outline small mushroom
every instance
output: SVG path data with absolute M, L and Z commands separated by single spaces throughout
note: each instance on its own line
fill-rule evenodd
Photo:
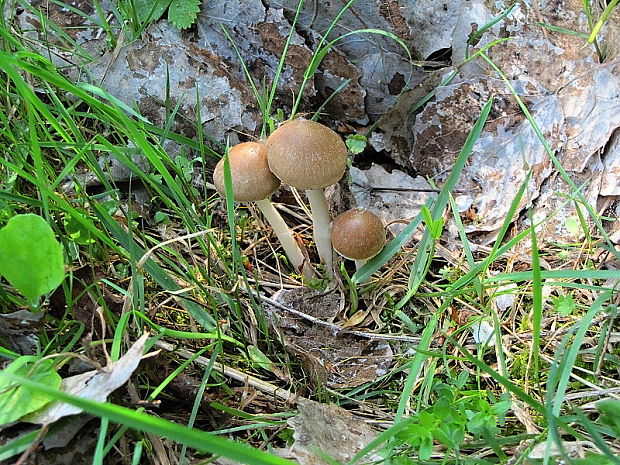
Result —
M 301 270 L 308 281 L 314 277 L 314 272 L 312 268 L 307 262 L 291 231 L 279 213 L 267 198 L 280 188 L 280 180 L 270 171 L 267 161 L 266 150 L 264 144 L 256 142 L 245 142 L 231 147 L 228 155 L 233 186 L 234 200 L 240 202 L 254 202 L 273 229 L 291 263 L 296 270 Z M 222 158 L 215 167 L 213 178 L 214 185 L 221 196 L 225 197 L 224 168 L 224 158 Z
M 311 207 L 314 237 L 320 259 L 326 265 L 329 276 L 333 276 L 333 255 L 329 231 L 330 218 L 327 203 L 324 195 L 323 188 L 338 182 L 345 172 L 347 160 L 347 148 L 340 136 L 329 128 L 319 123 L 302 118 L 287 122 L 278 128 L 268 137 L 266 144 L 270 169 L 280 180 L 296 188 L 305 190 Z
M 341 255 L 349 259 L 355 260 L 358 270 L 369 259 L 378 254 L 384 247 L 386 240 L 386 234 L 384 225 L 381 219 L 376 215 L 368 210 L 360 209 L 355 209 L 346 211 L 335 218 L 332 224 L 331 231 L 331 238 L 334 249 Z

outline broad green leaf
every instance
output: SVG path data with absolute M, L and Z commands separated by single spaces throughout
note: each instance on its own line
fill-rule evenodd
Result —
M 52 395 L 27 389 L 4 377 L 0 377 L 0 425 L 9 424 L 30 413 L 37 411 L 55 399 Z M 1 372 L 6 373 L 12 373 L 55 388 L 59 387 L 61 383 L 61 377 L 53 370 L 53 360 L 45 360 L 39 363 L 35 363 L 38 358 L 25 356 L 15 360 Z
M 33 305 L 43 295 L 54 290 L 63 281 L 65 274 L 62 246 L 55 238 L 54 233 L 51 228 L 42 217 L 32 214 L 14 216 L 0 231 L 0 275 L 4 276 L 8 282 L 24 295 Z
M 620 435 L 620 401 L 613 399 L 605 399 L 596 403 L 596 407 L 601 414 L 600 418 L 602 423 L 609 426 L 617 435 Z

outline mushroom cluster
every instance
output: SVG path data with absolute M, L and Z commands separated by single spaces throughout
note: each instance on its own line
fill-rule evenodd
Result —
M 292 265 L 297 271 L 301 271 L 306 279 L 311 279 L 315 276 L 313 269 L 306 261 L 304 255 L 287 224 L 273 205 L 267 198 L 279 189 L 281 182 L 270 170 L 267 161 L 267 153 L 264 144 L 256 142 L 246 142 L 234 146 L 230 149 L 228 154 L 232 183 L 234 200 L 238 202 L 254 202 L 274 231 Z M 213 178 L 216 189 L 221 196 L 226 197 L 224 177 L 224 158 L 222 158 L 215 167 Z
M 255 203 L 272 227 L 291 263 L 298 271 L 302 271 L 306 279 L 314 278 L 314 271 L 305 259 L 304 255 L 285 222 L 267 198 L 279 188 L 281 182 L 305 191 L 311 208 L 314 238 L 320 260 L 325 266 L 329 277 L 333 276 L 333 240 L 336 250 L 343 256 L 356 260 L 358 264 L 379 252 L 385 241 L 385 232 L 382 222 L 372 213 L 362 210 L 353 210 L 340 215 L 334 222 L 330 232 L 331 220 L 323 189 L 338 182 L 345 173 L 347 162 L 347 148 L 338 134 L 320 123 L 303 119 L 297 119 L 285 123 L 275 130 L 264 143 L 250 142 L 239 144 L 231 148 L 228 155 L 235 201 Z M 373 235 L 367 252 L 351 252 L 346 248 L 354 244 L 361 247 L 362 223 L 368 223 Z M 214 183 L 220 195 L 225 196 L 223 158 L 214 170 Z
M 305 190 L 311 208 L 314 238 L 320 260 L 325 264 L 329 276 L 333 276 L 333 256 L 329 228 L 331 220 L 323 189 L 338 182 L 345 173 L 347 161 L 347 148 L 338 134 L 322 124 L 310 120 L 298 119 L 286 123 L 275 130 L 268 138 L 266 144 L 270 169 L 280 180 L 293 187 Z

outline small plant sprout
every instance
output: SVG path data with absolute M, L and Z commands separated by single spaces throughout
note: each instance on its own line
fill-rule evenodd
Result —
M 280 180 L 270 171 L 267 161 L 266 150 L 264 144 L 256 142 L 246 142 L 233 146 L 229 151 L 229 159 L 231 175 L 233 184 L 234 200 L 238 202 L 254 202 L 273 229 L 292 265 L 297 271 L 301 271 L 307 280 L 313 279 L 315 275 L 313 269 L 306 260 L 299 246 L 287 224 L 268 198 L 272 194 L 280 187 Z M 224 158 L 222 158 L 215 167 L 213 177 L 214 185 L 221 196 L 225 197 L 224 168 Z
M 347 162 L 347 148 L 340 136 L 329 128 L 319 123 L 302 118 L 287 122 L 278 128 L 268 137 L 266 144 L 270 169 L 279 179 L 293 187 L 305 190 L 311 207 L 314 237 L 320 259 L 326 266 L 329 277 L 333 275 L 333 254 L 329 230 L 330 219 L 327 202 L 324 195 L 323 188 L 336 183 L 341 179 L 345 171 Z
M 386 234 L 384 225 L 381 219 L 376 215 L 368 210 L 360 209 L 353 209 L 340 214 L 333 222 L 331 230 L 331 238 L 334 249 L 342 256 L 349 259 L 355 260 L 357 269 L 364 265 L 366 261 L 379 253 L 384 247 L 386 240 Z

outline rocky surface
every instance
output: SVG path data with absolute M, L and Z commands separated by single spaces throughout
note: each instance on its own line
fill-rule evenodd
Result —
M 620 78 L 618 43 L 620 15 L 617 9 L 599 35 L 599 49 L 605 53 L 604 60 L 584 36 L 589 31 L 580 1 L 522 2 L 479 35 L 475 34 L 508 9 L 508 1 L 456 0 L 450 4 L 426 0 L 413 2 L 395 1 L 357 2 L 343 12 L 327 39 L 336 41 L 303 91 L 299 113 L 314 112 L 342 83 L 349 83 L 325 105 L 323 121 L 344 133 L 365 133 L 370 125 L 376 125 L 363 159 L 382 162 L 386 170 L 364 173 L 352 170 L 354 198 L 359 205 L 367 205 L 355 185 L 355 178 L 367 183 L 365 189 L 392 189 L 390 200 L 381 199 L 387 220 L 407 220 L 417 213 L 416 207 L 402 210 L 409 201 L 405 189 L 417 186 L 416 176 L 427 177 L 440 188 L 486 100 L 494 98 L 492 113 L 460 179 L 458 189 L 470 207 L 464 215 L 465 228 L 474 242 L 490 243 L 504 220 L 511 201 L 531 168 L 532 174 L 518 214 L 533 206 L 536 219 L 550 218 L 541 229 L 541 241 L 574 241 L 574 230 L 565 226 L 577 213 L 574 202 L 565 202 L 571 190 L 548 155 L 550 150 L 576 185 L 585 184 L 581 192 L 596 210 L 610 217 L 618 217 L 620 189 Z M 194 26 L 180 32 L 164 18 L 150 24 L 134 38 L 131 28 L 119 28 L 110 2 L 100 3 L 107 23 L 89 0 L 70 3 L 80 14 L 44 0 L 34 0 L 31 10 L 16 10 L 16 24 L 58 66 L 65 68 L 69 78 L 97 84 L 147 117 L 155 125 L 164 126 L 170 116 L 165 104 L 177 109 L 173 130 L 195 138 L 197 116 L 212 145 L 259 137 L 263 122 L 246 70 L 258 89 L 269 89 L 294 18 L 296 1 L 218 0 L 205 3 Z M 341 2 L 305 2 L 280 77 L 274 107 L 288 115 L 314 51 L 341 10 Z M 464 64 L 468 57 L 482 47 L 510 38 L 487 49 L 488 58 L 499 67 L 529 110 L 548 145 L 546 149 L 509 90 L 489 63 L 479 58 Z M 41 26 L 36 7 L 65 33 L 52 34 Z M 540 27 L 539 22 L 581 33 L 582 37 Z M 613 235 L 619 228 L 618 221 L 605 224 Z

